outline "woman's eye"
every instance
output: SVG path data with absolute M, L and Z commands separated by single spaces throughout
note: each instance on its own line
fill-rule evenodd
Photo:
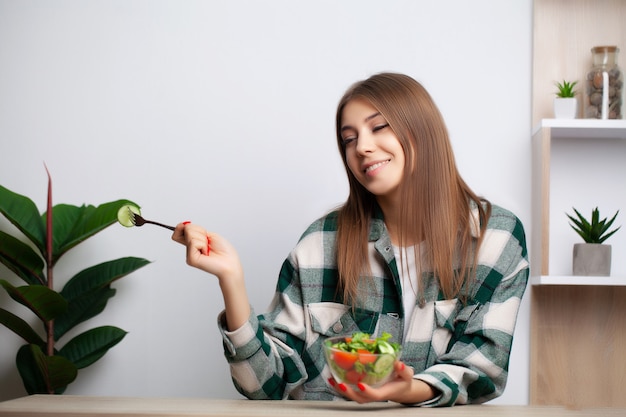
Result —
M 356 139 L 356 137 L 352 137 L 352 136 L 350 137 L 346 137 L 342 139 L 342 142 L 344 146 L 346 146 L 351 143 L 355 141 Z
M 389 126 L 389 124 L 385 123 L 383 124 L 382 124 L 374 126 L 373 131 L 374 132 L 380 131 L 381 130 Z

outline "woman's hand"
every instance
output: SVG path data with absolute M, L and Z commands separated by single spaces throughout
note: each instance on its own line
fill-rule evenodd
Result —
M 188 222 L 184 222 L 177 225 L 171 239 L 186 247 L 186 261 L 189 265 L 215 275 L 218 279 L 224 300 L 227 326 L 230 331 L 237 329 L 248 320 L 250 313 L 250 307 L 245 286 L 243 270 L 238 254 L 232 245 L 225 239 L 217 234 L 208 232 L 200 226 Z
M 241 264 L 237 253 L 233 246 L 225 239 L 219 235 L 214 233 L 210 233 L 200 226 L 189 222 L 185 222 L 177 225 L 172 237 L 173 240 L 186 246 L 186 260 L 187 264 L 217 276 L 220 281 L 236 275 L 243 275 L 241 272 Z
M 329 381 L 340 394 L 350 399 L 359 403 L 390 401 L 406 404 L 414 404 L 429 400 L 435 397 L 436 392 L 431 386 L 420 380 L 413 378 L 414 372 L 412 368 L 399 361 L 395 362 L 396 377 L 382 386 L 375 388 L 361 383 L 357 384 L 357 388 L 355 389 L 348 385 L 342 383 L 338 384 L 332 377 Z

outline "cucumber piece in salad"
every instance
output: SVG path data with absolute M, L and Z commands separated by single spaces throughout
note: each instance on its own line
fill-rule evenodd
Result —
M 378 353 L 384 353 L 388 354 L 395 355 L 397 350 L 393 345 L 385 340 L 380 340 L 378 341 L 378 345 L 377 347 Z
M 386 372 L 391 369 L 396 359 L 395 354 L 384 354 L 377 359 L 373 366 L 373 370 L 375 374 L 382 374 Z

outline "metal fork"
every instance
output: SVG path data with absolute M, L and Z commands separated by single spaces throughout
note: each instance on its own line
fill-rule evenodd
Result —
M 142 226 L 147 223 L 157 225 L 166 228 L 170 230 L 175 230 L 175 227 L 156 222 L 154 221 L 148 220 L 144 218 L 140 215 L 133 212 L 132 212 L 129 207 L 129 209 L 128 209 L 131 214 L 130 218 L 132 223 L 136 226 Z

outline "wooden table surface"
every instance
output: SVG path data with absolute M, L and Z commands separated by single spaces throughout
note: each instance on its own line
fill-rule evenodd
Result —
M 600 408 L 574 410 L 561 407 L 482 405 L 459 406 L 435 409 L 408 407 L 392 403 L 360 404 L 344 401 L 329 402 L 321 401 L 265 401 L 182 398 L 95 397 L 62 395 L 56 396 L 34 395 L 0 402 L 0 416 L 22 417 L 31 416 L 95 417 L 134 416 L 163 416 L 178 417 L 191 416 L 222 417 L 278 417 L 282 416 L 297 417 L 358 416 L 368 415 L 378 417 L 394 416 L 447 417 L 463 416 L 468 417 L 526 417 L 530 416 L 553 417 L 593 417 L 626 416 L 626 409 Z

